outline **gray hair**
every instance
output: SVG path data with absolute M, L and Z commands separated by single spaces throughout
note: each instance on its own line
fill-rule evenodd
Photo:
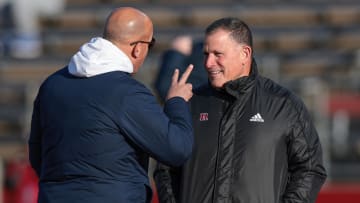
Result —
M 222 18 L 217 20 L 212 23 L 206 28 L 205 35 L 208 35 L 219 29 L 221 29 L 226 30 L 230 32 L 230 36 L 237 42 L 239 43 L 243 43 L 253 48 L 253 43 L 252 34 L 250 29 L 248 25 L 244 22 L 237 18 L 231 17 L 225 17 L 227 18 Z

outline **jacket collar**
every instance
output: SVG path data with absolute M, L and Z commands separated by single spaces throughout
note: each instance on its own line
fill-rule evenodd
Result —
M 229 94 L 237 98 L 238 98 L 243 94 L 247 92 L 251 91 L 255 83 L 256 79 L 258 76 L 258 71 L 256 62 L 254 58 L 253 58 L 250 72 L 249 76 L 247 76 L 241 77 L 235 80 L 230 81 L 224 84 L 224 91 Z

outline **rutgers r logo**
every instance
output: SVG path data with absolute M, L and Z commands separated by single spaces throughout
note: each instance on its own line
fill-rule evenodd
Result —
M 207 121 L 208 119 L 208 113 L 200 113 L 200 117 L 199 120 L 202 121 Z

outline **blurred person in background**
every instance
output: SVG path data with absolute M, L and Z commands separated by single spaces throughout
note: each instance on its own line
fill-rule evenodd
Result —
M 24 146 L 24 149 L 19 151 L 15 154 L 13 154 L 12 158 L 7 159 L 5 163 L 5 172 L 4 176 L 5 180 L 4 189 L 4 198 L 3 203 L 36 203 L 38 199 L 38 179 L 33 169 L 32 169 L 28 159 L 28 155 L 27 146 Z
M 180 73 L 183 73 L 188 64 L 193 64 L 194 68 L 189 78 L 188 82 L 192 84 L 194 88 L 195 88 L 208 81 L 206 72 L 203 65 L 203 45 L 202 41 L 195 40 L 191 36 L 187 35 L 180 35 L 175 38 L 171 43 L 171 47 L 163 53 L 160 64 L 159 71 L 155 80 L 155 89 L 162 102 L 165 100 L 168 89 L 171 82 L 171 76 L 176 68 L 180 69 Z
M 3 43 L 8 56 L 9 55 L 15 58 L 28 59 L 40 57 L 43 51 L 43 43 L 40 24 L 40 17 L 45 17 L 49 18 L 54 17 L 61 15 L 65 8 L 66 1 L 64 0 L 0 0 L 0 8 L 2 4 L 2 6 L 9 5 L 11 13 L 13 23 L 13 27 L 11 31 L 11 35 L 7 35 Z
M 318 135 L 311 118 L 303 102 L 290 91 L 271 80 L 260 75 L 253 54 L 252 33 L 247 24 L 236 18 L 223 18 L 213 22 L 206 28 L 203 52 L 205 56 L 204 64 L 209 78 L 209 83 L 194 90 L 194 95 L 190 102 L 193 122 L 195 141 L 192 156 L 182 167 L 174 168 L 169 168 L 161 164 L 156 168 L 154 175 L 160 202 L 195 203 L 218 203 L 222 202 L 243 203 L 314 203 L 319 192 L 326 178 L 326 173 L 322 159 L 322 150 Z
M 148 168 L 149 156 L 173 166 L 178 166 L 184 163 L 191 153 L 193 144 L 193 131 L 189 107 L 187 102 L 192 96 L 192 85 L 186 82 L 192 70 L 192 66 L 188 67 L 180 79 L 179 71 L 175 69 L 163 109 L 150 90 L 131 76 L 138 72 L 155 41 L 153 34 L 153 24 L 150 18 L 138 9 L 127 7 L 121 7 L 113 11 L 106 20 L 103 37 L 96 37 L 81 46 L 80 50 L 71 58 L 69 65 L 49 76 L 41 86 L 34 102 L 30 136 L 28 141 L 30 162 L 39 177 L 39 202 L 84 202 L 88 203 L 111 202 L 151 202 L 152 192 L 148 176 Z

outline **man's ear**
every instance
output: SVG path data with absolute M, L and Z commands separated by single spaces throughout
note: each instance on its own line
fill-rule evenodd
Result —
M 243 54 L 245 58 L 250 58 L 251 59 L 252 54 L 252 50 L 250 46 L 245 46 L 247 45 L 243 46 Z
M 141 49 L 139 45 L 140 44 L 135 44 L 132 50 L 131 55 L 135 58 L 136 58 L 140 57 L 141 53 Z

